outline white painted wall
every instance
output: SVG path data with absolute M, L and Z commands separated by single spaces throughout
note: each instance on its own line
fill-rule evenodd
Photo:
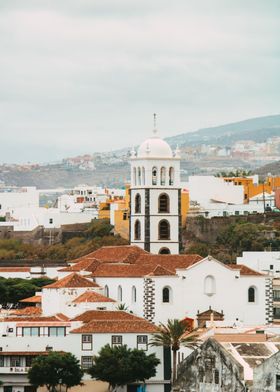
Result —
M 269 273 L 276 276 L 280 274 L 280 251 L 260 251 L 250 252 L 246 251 L 248 252 L 243 252 L 241 257 L 237 257 L 236 261 L 238 265 L 239 264 L 244 264 L 250 268 L 262 273 Z

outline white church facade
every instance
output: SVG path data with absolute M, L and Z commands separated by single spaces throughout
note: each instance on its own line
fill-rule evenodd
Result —
M 180 176 L 180 160 L 178 148 L 174 153 L 168 144 L 158 136 L 157 132 L 155 129 L 153 136 L 143 142 L 136 153 L 133 149 L 131 153 L 131 179 L 130 198 L 131 202 L 130 227 L 130 243 L 138 246 L 152 253 L 159 254 L 179 254 L 181 240 L 180 239 L 181 234 L 180 230 L 181 226 L 181 199 Z

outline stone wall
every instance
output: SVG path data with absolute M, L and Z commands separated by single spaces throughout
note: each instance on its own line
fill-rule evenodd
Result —
M 230 356 L 218 342 L 213 339 L 209 339 L 204 343 L 181 363 L 178 368 L 177 380 L 174 388 L 174 392 L 195 392 L 199 391 L 208 392 L 245 392 L 243 369 L 241 365 Z

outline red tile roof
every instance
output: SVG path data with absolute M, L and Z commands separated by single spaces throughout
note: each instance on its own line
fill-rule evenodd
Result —
M 72 321 L 81 321 L 85 323 L 92 322 L 90 321 L 95 321 L 108 320 L 106 321 L 115 320 L 125 320 L 130 322 L 132 320 L 143 320 L 143 318 L 136 316 L 133 314 L 123 311 L 117 311 L 95 310 L 89 310 L 79 315 L 72 319 Z
M 96 269 L 92 274 L 93 277 L 141 277 L 150 274 L 155 268 L 155 266 L 151 265 L 147 265 L 125 264 L 111 264 L 105 263 L 100 265 L 96 268 Z
M 17 322 L 35 322 L 43 323 L 48 322 L 63 322 L 67 321 L 62 319 L 62 313 L 57 315 L 51 316 L 40 316 L 42 317 L 36 316 L 32 316 L 26 317 L 28 316 L 22 317 L 12 317 L 12 316 L 3 318 L 3 321 L 12 322 L 12 321 Z M 65 316 L 63 315 L 68 321 L 69 319 Z
M 72 260 L 71 263 L 75 262 L 79 262 L 85 259 L 91 258 L 95 258 L 102 262 L 111 263 L 117 263 L 121 262 L 128 263 L 133 263 L 137 260 L 140 255 L 145 254 L 150 254 L 138 246 L 128 245 L 123 246 L 104 246 L 89 254 L 76 260 Z
M 159 266 L 157 266 L 153 271 L 153 272 L 148 275 L 151 276 L 162 276 L 175 275 L 175 273 L 163 267 Z
M 258 272 L 244 265 L 240 264 L 228 264 L 226 265 L 232 269 L 240 270 L 240 274 L 242 275 L 259 276 L 264 276 L 264 274 Z
M 39 307 L 34 306 L 30 307 L 26 307 L 22 309 L 11 310 L 10 313 L 11 315 L 26 316 L 30 316 L 39 315 L 42 313 L 42 309 Z
M 21 300 L 18 302 L 29 303 L 41 303 L 42 297 L 41 299 L 41 295 L 36 295 L 31 297 L 29 297 Z
M 43 287 L 46 288 L 56 288 L 54 289 L 61 288 L 68 288 L 89 287 L 100 287 L 97 283 L 89 281 L 89 280 L 75 273 L 73 273 L 53 283 Z
M 74 303 L 93 302 L 116 302 L 116 301 L 112 299 L 102 295 L 96 292 L 91 291 L 87 291 L 78 297 L 72 302 Z
M 85 258 L 71 266 L 64 268 L 60 269 L 59 271 L 63 272 L 80 271 L 86 271 L 93 272 L 100 263 L 97 259 L 93 258 Z
M 30 272 L 30 267 L 0 267 L 0 272 Z
M 174 275 L 176 268 L 186 268 L 196 263 L 202 259 L 202 257 L 198 255 L 156 255 L 146 254 L 141 256 L 136 260 L 135 264 L 108 264 L 106 263 L 100 264 L 92 274 L 93 277 L 140 277 L 145 276 L 151 274 L 154 276 L 167 275 Z
M 119 320 L 111 320 L 93 321 L 74 330 L 70 331 L 70 333 L 154 333 L 158 331 L 157 327 L 151 323 L 143 319 L 142 321 L 136 320 L 130 320 L 129 322 L 125 320 Z

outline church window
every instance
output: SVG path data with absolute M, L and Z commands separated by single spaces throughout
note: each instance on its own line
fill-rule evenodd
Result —
M 250 287 L 248 290 L 248 302 L 251 303 L 255 303 L 256 301 L 256 289 L 254 287 Z
M 105 284 L 104 291 L 106 297 L 109 297 L 109 287 L 106 285 Z
M 122 301 L 122 288 L 119 284 L 117 294 L 118 294 L 117 297 L 118 297 L 118 301 Z
M 142 167 L 142 185 L 145 185 L 145 169 L 146 168 Z
M 161 185 L 165 185 L 166 177 L 166 171 L 165 167 L 162 167 L 161 170 L 161 174 L 160 172 L 161 176 L 160 181 L 161 181 Z
M 137 297 L 136 292 L 136 288 L 134 285 L 132 288 L 132 302 L 135 303 L 136 303 Z
M 136 180 L 136 169 L 134 166 L 133 171 L 133 184 L 136 186 L 137 185 Z
M 160 195 L 158 201 L 158 212 L 161 213 L 169 213 L 169 196 L 165 193 L 164 193 Z
M 162 247 L 159 251 L 159 254 L 170 254 L 170 249 L 165 247 L 163 249 Z
M 174 169 L 175 168 L 171 167 L 169 169 L 169 185 L 173 186 L 174 184 Z
M 215 384 L 219 384 L 219 370 L 215 369 L 214 376 L 214 378 Z
M 139 220 L 136 220 L 134 228 L 134 239 L 136 240 L 140 240 L 141 238 L 141 225 Z
M 170 238 L 170 225 L 168 221 L 166 220 L 161 220 L 159 223 L 159 239 L 162 240 L 169 240 Z
M 138 167 L 138 185 L 141 185 L 141 169 L 142 168 Z
M 171 301 L 171 291 L 170 287 L 164 287 L 162 291 L 162 302 L 165 303 L 170 303 Z
M 135 199 L 135 213 L 141 213 L 141 198 L 140 194 L 136 194 Z
M 214 295 L 216 291 L 216 289 L 215 278 L 213 276 L 209 275 L 205 277 L 204 284 L 204 293 L 209 296 Z
M 152 185 L 157 185 L 157 168 L 155 167 L 153 167 L 152 172 Z

